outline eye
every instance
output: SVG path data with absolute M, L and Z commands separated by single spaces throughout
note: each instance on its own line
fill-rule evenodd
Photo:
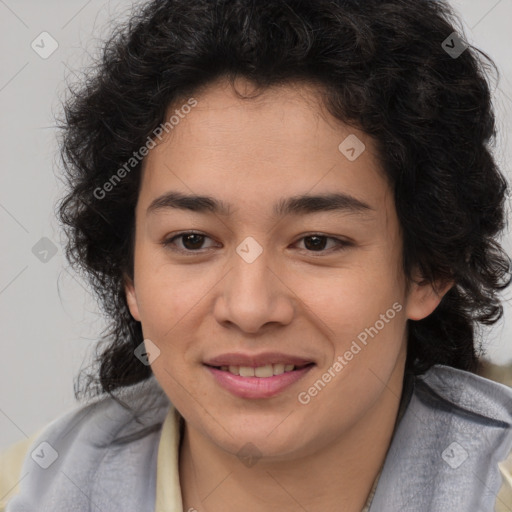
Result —
M 182 239 L 182 247 L 176 247 L 178 248 L 170 247 L 170 248 L 177 251 L 185 253 L 190 252 L 197 252 L 201 249 L 205 239 L 210 238 L 205 235 L 200 233 L 192 232 L 183 232 L 165 240 L 161 243 L 164 247 L 168 247 L 175 244 L 174 240 Z
M 211 238 L 201 233 L 193 232 L 182 232 L 171 237 L 161 242 L 163 246 L 182 253 L 189 254 L 197 253 L 211 247 L 202 247 L 205 240 Z M 315 252 L 320 253 L 339 251 L 344 249 L 352 245 L 349 241 L 342 240 L 335 237 L 331 237 L 320 234 L 312 234 L 301 237 L 297 243 L 304 240 L 304 249 L 299 249 L 309 253 Z M 326 248 L 328 241 L 334 242 L 334 247 Z M 181 240 L 180 244 L 176 245 L 176 240 Z
M 301 238 L 299 241 L 304 241 L 305 250 L 308 252 L 329 252 L 332 247 L 326 251 L 325 249 L 327 244 L 327 240 L 334 241 L 335 245 L 334 247 L 334 251 L 341 250 L 351 245 L 350 242 L 320 234 L 311 234 Z

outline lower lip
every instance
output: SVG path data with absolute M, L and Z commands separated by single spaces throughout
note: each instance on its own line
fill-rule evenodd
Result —
M 270 377 L 261 378 L 259 377 L 242 377 L 213 367 L 207 366 L 206 367 L 221 386 L 235 395 L 242 398 L 256 399 L 273 397 L 302 378 L 315 365 L 310 365 L 303 368 Z

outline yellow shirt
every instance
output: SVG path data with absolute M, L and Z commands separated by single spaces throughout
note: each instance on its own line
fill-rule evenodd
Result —
M 179 416 L 176 410 L 171 407 L 163 425 L 158 451 L 157 469 L 156 502 L 155 512 L 183 512 L 181 490 L 179 480 L 178 462 L 180 437 L 179 424 Z M 40 434 L 40 431 L 29 438 L 12 446 L 0 456 L 0 512 L 4 512 L 7 503 L 13 496 L 19 492 L 19 483 L 22 479 L 21 470 L 24 459 L 30 446 Z M 495 507 L 495 512 L 512 512 L 512 452 L 505 461 L 498 465 L 503 479 L 503 484 L 498 495 Z M 376 489 L 378 481 L 377 477 L 367 502 L 362 512 L 367 512 Z

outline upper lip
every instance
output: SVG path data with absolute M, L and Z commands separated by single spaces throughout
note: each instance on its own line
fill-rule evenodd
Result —
M 204 364 L 211 366 L 234 366 L 257 367 L 264 366 L 270 364 L 292 364 L 296 366 L 303 366 L 313 362 L 313 360 L 277 352 L 266 352 L 264 353 L 256 354 L 228 353 L 219 355 L 204 361 Z

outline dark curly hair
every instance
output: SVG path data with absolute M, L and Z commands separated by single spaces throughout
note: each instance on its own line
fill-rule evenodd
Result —
M 100 200 L 98 190 L 125 164 L 163 122 L 167 108 L 192 95 L 219 78 L 228 78 L 233 85 L 237 77 L 247 78 L 262 91 L 272 85 L 303 82 L 316 85 L 326 107 L 334 117 L 373 136 L 383 169 L 393 190 L 404 242 L 403 267 L 408 280 L 416 266 L 428 282 L 451 280 L 455 283 L 432 314 L 421 321 L 408 321 L 407 371 L 420 375 L 437 363 L 475 372 L 482 349 L 476 342 L 478 324 L 493 324 L 504 314 L 497 294 L 511 282 L 510 261 L 496 239 L 505 226 L 506 183 L 489 149 L 495 138 L 495 122 L 487 73 L 497 68 L 489 56 L 469 45 L 460 56 L 449 55 L 442 44 L 461 25 L 450 6 L 441 0 L 155 0 L 138 7 L 105 45 L 101 59 L 85 76 L 65 102 L 61 146 L 68 192 L 57 207 L 68 239 L 66 251 L 70 263 L 89 280 L 111 322 L 97 347 L 94 373 L 89 373 L 85 388 L 75 394 L 113 393 L 115 389 L 148 379 L 152 372 L 134 356 L 134 350 L 143 340 L 141 325 L 130 316 L 124 292 L 124 278 L 133 276 L 134 210 L 138 196 L 141 162 Z

